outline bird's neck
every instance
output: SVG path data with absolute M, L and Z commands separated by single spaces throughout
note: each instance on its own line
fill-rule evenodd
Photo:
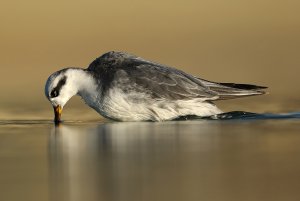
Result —
M 97 98 L 97 95 L 100 93 L 97 93 L 98 89 L 96 81 L 92 75 L 89 72 L 82 69 L 74 69 L 68 73 L 68 80 L 70 80 L 69 87 L 70 85 L 70 90 L 74 90 L 74 95 L 77 94 L 83 98 L 88 105 L 92 100 Z

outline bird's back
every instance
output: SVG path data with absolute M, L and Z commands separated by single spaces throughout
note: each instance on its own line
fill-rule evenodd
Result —
M 220 100 L 236 98 L 245 96 L 260 95 L 266 93 L 262 90 L 267 87 L 264 87 L 255 85 L 243 84 L 213 82 L 193 76 L 175 68 L 167 66 L 143 59 L 134 55 L 122 52 L 113 52 L 113 51 L 102 55 L 91 63 L 87 70 L 91 71 L 102 83 L 105 91 L 106 89 L 110 88 L 112 83 L 118 83 L 118 79 L 122 81 L 122 85 L 118 87 L 126 88 L 134 86 L 150 93 L 153 98 L 166 98 L 172 100 L 178 100 L 196 98 L 201 98 L 204 100 Z M 128 83 L 124 83 L 124 79 L 128 81 Z

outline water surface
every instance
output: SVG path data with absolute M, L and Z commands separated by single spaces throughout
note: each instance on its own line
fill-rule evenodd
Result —
M 172 200 L 176 201 L 189 200 L 243 201 L 264 200 L 300 200 L 300 172 L 300 128 L 299 113 L 291 114 L 294 118 L 284 118 L 242 119 L 243 115 L 252 115 L 239 113 L 240 118 L 227 121 L 221 120 L 192 120 L 157 123 L 153 122 L 66 121 L 58 127 L 54 126 L 51 120 L 6 120 L 0 121 L 0 200 L 48 200 L 53 201 L 110 200 L 135 201 Z

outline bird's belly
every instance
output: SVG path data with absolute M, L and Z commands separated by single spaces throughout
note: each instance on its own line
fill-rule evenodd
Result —
M 206 116 L 217 114 L 222 112 L 213 104 L 209 103 L 199 99 L 185 100 L 178 100 L 156 99 L 149 97 L 145 94 L 139 94 L 139 96 L 134 96 L 123 93 L 114 92 L 114 93 L 109 95 L 104 98 L 100 106 L 97 107 L 97 111 L 102 115 L 109 118 L 122 121 L 158 121 L 171 120 L 181 116 L 189 115 Z

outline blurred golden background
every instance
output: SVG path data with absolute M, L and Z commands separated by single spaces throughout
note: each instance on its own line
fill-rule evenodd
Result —
M 215 0 L 161 1 L 157 0 L 147 1 L 130 0 L 116 1 L 83 0 L 45 1 L 30 0 L 24 1 L 11 1 L 5 0 L 1 2 L 0 13 L 0 19 L 1 29 L 0 33 L 1 73 L 0 89 L 1 93 L 0 107 L 2 111 L 13 109 L 20 115 L 20 108 L 43 109 L 47 108 L 52 115 L 52 109 L 44 95 L 44 84 L 49 75 L 60 68 L 73 66 L 86 68 L 92 60 L 104 53 L 113 50 L 130 52 L 147 59 L 179 68 L 187 72 L 209 80 L 225 82 L 250 83 L 269 86 L 270 95 L 248 99 L 252 106 L 247 106 L 247 100 L 228 101 L 221 103 L 227 109 L 233 109 L 239 105 L 238 109 L 249 108 L 255 110 L 257 104 L 264 108 L 258 111 L 285 111 L 285 109 L 278 109 L 278 105 L 287 105 L 286 111 L 297 109 L 300 96 L 298 92 L 300 67 L 300 11 L 300 1 L 292 0 L 278 1 L 270 0 L 232 1 Z M 85 105 L 75 98 L 69 105 L 77 106 L 85 111 L 90 112 Z

